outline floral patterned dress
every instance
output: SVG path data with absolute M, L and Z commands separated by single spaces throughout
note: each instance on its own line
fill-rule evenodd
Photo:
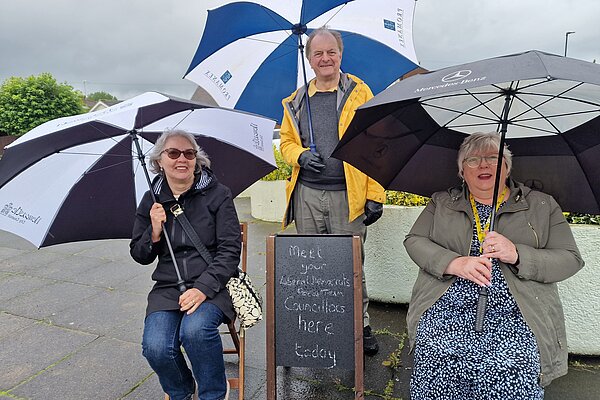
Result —
M 492 277 L 483 332 L 474 331 L 476 309 L 479 287 L 475 283 L 458 277 L 447 291 L 421 318 L 417 329 L 414 356 L 414 368 L 411 380 L 411 400 L 437 399 L 544 399 L 544 390 L 539 385 L 540 364 L 539 353 L 534 335 L 527 325 L 509 289 L 497 261 L 493 260 Z M 487 221 L 492 210 L 492 206 L 476 203 L 476 208 L 481 222 Z M 470 254 L 477 257 L 481 252 L 476 228 L 474 223 Z

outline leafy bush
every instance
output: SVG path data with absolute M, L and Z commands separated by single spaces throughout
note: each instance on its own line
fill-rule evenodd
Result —
M 425 206 L 429 200 L 429 198 L 405 192 L 386 190 L 386 204 L 406 206 Z M 600 225 L 600 215 L 596 215 L 575 213 L 563 212 L 568 223 L 573 224 L 579 224 Z
M 392 205 L 409 206 L 425 206 L 429 200 L 429 198 L 405 192 L 388 190 L 386 192 L 386 204 Z
M 109 93 L 102 91 L 98 91 L 100 92 L 95 92 L 88 95 L 87 98 L 88 100 L 97 101 L 104 100 L 115 101 L 118 99 L 117 98 Z
M 581 224 L 600 225 L 600 215 L 582 214 L 578 213 L 574 213 L 564 212 L 565 217 L 568 223 L 573 224 Z
M 292 166 L 287 164 L 284 160 L 282 154 L 273 144 L 273 148 L 276 164 L 278 168 L 273 171 L 260 179 L 264 181 L 268 181 L 285 180 L 291 177 L 292 170 Z
M 0 130 L 8 134 L 18 136 L 45 122 L 56 118 L 76 115 L 83 112 L 83 102 L 79 93 L 66 83 L 59 84 L 50 73 L 42 73 L 42 74 L 25 78 L 19 77 L 11 77 L 5 80 L 0 86 Z

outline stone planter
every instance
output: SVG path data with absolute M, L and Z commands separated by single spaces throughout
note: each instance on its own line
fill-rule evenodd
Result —
M 387 303 L 409 303 L 413 285 L 416 279 L 418 269 L 408 255 L 403 244 L 404 237 L 407 234 L 424 207 L 413 207 L 385 205 L 383 216 L 374 224 L 368 227 L 365 248 L 365 275 L 367 282 L 367 289 L 370 299 Z
M 374 300 L 387 303 L 409 303 L 412 287 L 416 279 L 418 268 L 407 255 L 402 242 L 421 211 L 424 207 L 403 207 L 385 205 L 383 216 L 378 222 L 369 227 L 365 250 L 366 255 L 365 272 L 369 297 Z M 596 270 L 600 270 L 600 255 L 597 250 L 600 246 L 600 228 L 596 226 L 582 225 L 570 225 L 583 258 L 586 262 L 585 267 L 573 277 L 558 284 L 565 315 L 569 353 L 592 355 L 600 355 L 600 286 Z
M 286 205 L 285 192 L 286 180 L 268 181 L 261 181 L 259 180 L 251 186 L 251 190 L 250 194 L 251 200 L 251 214 L 254 218 L 271 222 L 282 222 Z

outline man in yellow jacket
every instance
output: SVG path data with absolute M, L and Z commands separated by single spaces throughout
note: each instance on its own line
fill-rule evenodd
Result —
M 307 86 L 299 89 L 283 101 L 284 116 L 280 132 L 280 148 L 285 161 L 293 166 L 292 176 L 286 187 L 287 207 L 283 223 L 284 228 L 294 220 L 299 234 L 350 234 L 359 235 L 364 243 L 366 236 L 366 227 L 382 216 L 385 195 L 383 187 L 354 167 L 330 156 L 352 119 L 358 107 L 373 97 L 370 88 L 359 78 L 340 71 L 343 48 L 341 34 L 323 27 L 312 32 L 306 44 L 306 56 L 316 76 Z M 369 324 L 368 299 L 363 272 L 363 336 L 365 355 L 375 355 L 378 350 L 378 344 Z M 307 91 L 310 101 L 307 108 L 305 98 Z

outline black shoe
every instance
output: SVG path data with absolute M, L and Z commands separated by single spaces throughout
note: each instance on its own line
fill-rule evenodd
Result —
M 373 356 L 377 354 L 379 349 L 378 341 L 375 336 L 372 332 L 370 326 L 365 326 L 363 329 L 363 346 L 364 354 L 368 356 Z

